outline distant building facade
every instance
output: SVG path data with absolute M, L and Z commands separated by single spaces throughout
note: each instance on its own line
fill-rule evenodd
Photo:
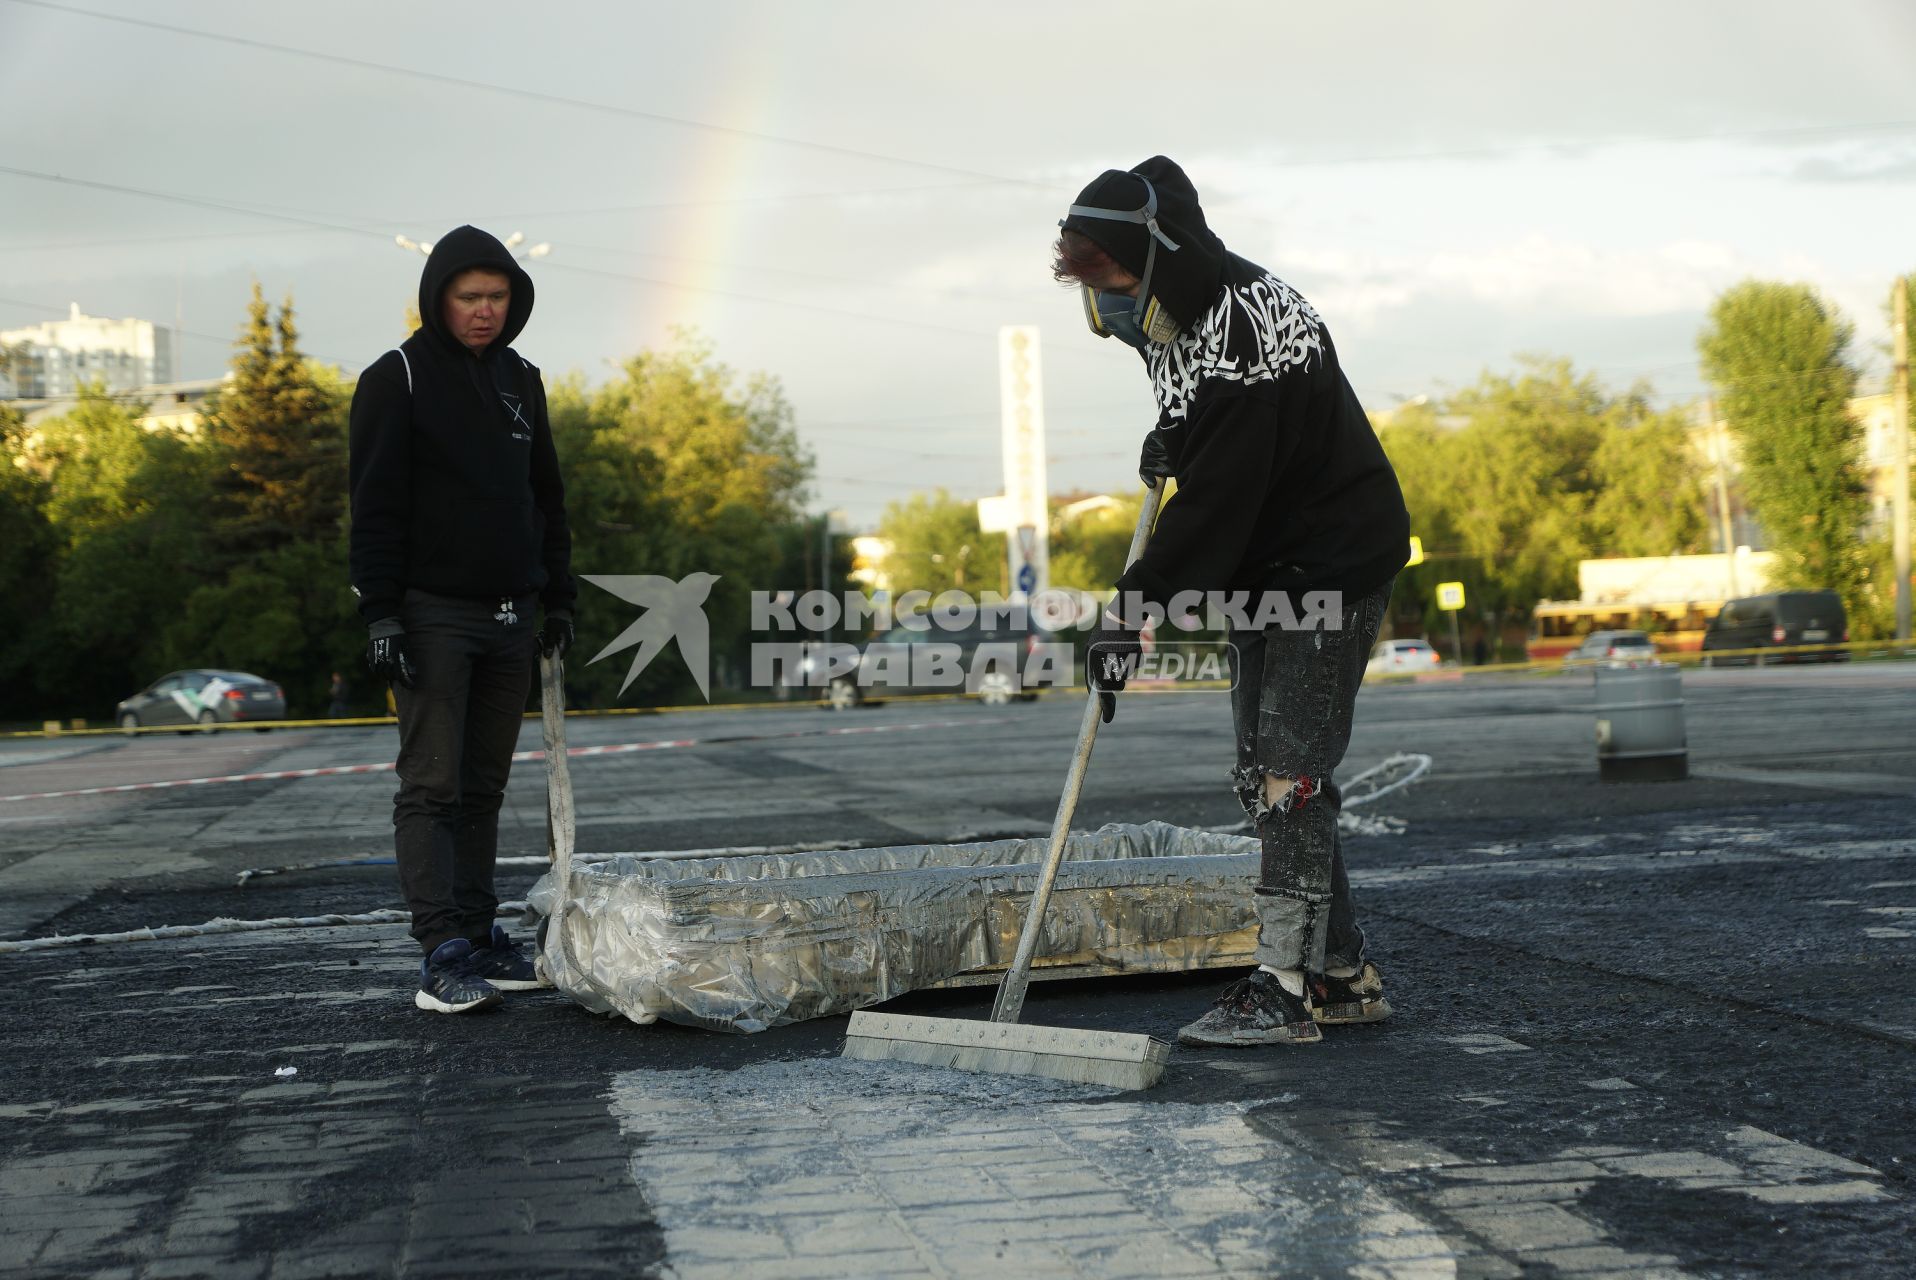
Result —
M 1905 446 L 1907 435 L 1895 428 L 1892 395 L 1885 393 L 1854 397 L 1847 402 L 1847 411 L 1863 430 L 1861 465 L 1868 491 L 1869 511 L 1861 536 L 1868 539 L 1887 537 L 1891 527 L 1897 450 Z M 1768 541 L 1757 517 L 1743 503 L 1739 483 L 1742 471 L 1739 446 L 1726 421 L 1708 422 L 1701 413 L 1692 434 L 1693 447 L 1703 466 L 1706 482 L 1712 481 L 1716 467 L 1721 466 L 1733 517 L 1733 532 L 1737 546 L 1763 548 Z M 1706 491 L 1712 527 L 1712 545 L 1724 551 L 1713 489 Z
M 1861 423 L 1864 433 L 1864 465 L 1868 475 L 1871 535 L 1877 537 L 1888 537 L 1893 527 L 1893 509 L 1898 449 L 1906 447 L 1906 432 L 1896 430 L 1893 395 L 1885 393 L 1853 398 L 1848 405 L 1851 415 Z
M 108 392 L 120 392 L 172 382 L 177 377 L 171 332 L 148 321 L 132 318 L 112 319 L 84 315 L 76 302 L 65 319 L 0 332 L 0 346 L 9 352 L 7 399 L 52 400 L 73 396 L 84 382 L 102 382 Z

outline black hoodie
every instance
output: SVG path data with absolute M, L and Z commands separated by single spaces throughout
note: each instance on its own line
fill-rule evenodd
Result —
M 1159 244 L 1148 289 L 1181 327 L 1172 342 L 1149 345 L 1143 353 L 1160 413 L 1155 427 L 1179 484 L 1139 562 L 1122 577 L 1118 588 L 1162 605 L 1181 590 L 1335 589 L 1353 597 L 1377 588 L 1399 571 L 1408 559 L 1409 520 L 1394 472 L 1343 373 L 1326 326 L 1302 296 L 1260 267 L 1228 251 L 1206 223 L 1195 189 L 1177 164 L 1159 155 L 1126 172 L 1107 171 L 1082 191 L 1075 204 L 1130 211 L 1145 205 L 1144 176 L 1158 195 L 1158 224 L 1178 250 Z M 1134 276 L 1144 274 L 1150 232 L 1141 224 L 1071 215 L 1063 225 L 1084 233 Z
M 351 579 L 368 624 L 397 616 L 406 589 L 491 600 L 539 593 L 547 611 L 570 609 L 577 591 L 569 570 L 570 541 L 563 492 L 540 372 L 509 347 L 530 317 L 535 293 L 531 279 L 497 238 L 465 225 L 436 242 L 422 275 L 417 299 L 422 328 L 361 373 L 350 413 Z M 511 295 L 505 324 L 482 354 L 475 354 L 444 328 L 443 291 L 458 274 L 475 266 L 497 271 L 511 279 Z

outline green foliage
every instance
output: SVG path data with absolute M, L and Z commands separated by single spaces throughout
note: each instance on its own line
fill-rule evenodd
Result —
M 203 492 L 208 519 L 206 544 L 192 589 L 171 612 L 159 634 L 156 667 L 217 666 L 246 670 L 283 684 L 293 716 L 322 713 L 331 672 L 355 667 L 364 634 L 353 624 L 352 598 L 344 578 L 349 392 L 335 370 L 314 365 L 300 352 L 291 298 L 273 314 L 256 283 L 233 361 L 233 378 L 209 400 L 202 433 L 215 469 Z
M 1709 542 L 1700 473 L 1681 414 L 1652 412 L 1643 387 L 1613 396 L 1591 374 L 1578 374 L 1568 360 L 1528 357 L 1513 377 L 1486 372 L 1475 385 L 1440 403 L 1414 403 L 1397 412 L 1379 434 L 1401 482 L 1415 532 L 1430 559 L 1405 571 L 1392 600 L 1400 634 L 1427 630 L 1448 639 L 1434 604 L 1436 583 L 1463 581 L 1472 622 L 1487 612 L 1508 623 L 1523 620 L 1537 600 L 1575 596 L 1577 561 L 1592 557 L 1678 554 L 1703 550 Z
M 1598 488 L 1589 515 L 1591 541 L 1610 557 L 1651 557 L 1702 552 L 1712 547 L 1704 476 L 1691 439 L 1689 418 L 1681 412 L 1645 413 L 1639 419 L 1621 422 L 1605 433 L 1592 462 Z
M 274 316 L 255 282 L 246 325 L 236 346 L 232 380 L 211 398 L 205 416 L 206 437 L 221 452 L 224 465 L 216 492 L 221 507 L 219 548 L 230 566 L 286 546 L 328 538 L 339 530 L 345 511 L 347 463 L 345 414 L 348 398 L 337 378 L 311 366 L 300 353 L 290 296 Z
M 356 675 L 365 631 L 342 580 L 347 548 L 344 532 L 336 531 L 328 539 L 288 544 L 248 559 L 219 581 L 197 588 L 165 627 L 159 667 L 213 666 L 251 672 L 282 683 L 294 716 L 317 716 L 325 710 L 332 671 Z M 367 710 L 377 710 L 377 699 L 369 696 Z
M 1138 517 L 1139 497 L 1128 494 L 1112 505 L 1065 521 L 1054 508 L 1050 538 L 1049 580 L 1053 586 L 1097 592 L 1108 591 L 1124 571 L 1124 560 Z
M 25 428 L 20 415 L 11 405 L 0 404 L 0 597 L 9 601 L 9 625 L 0 635 L 0 715 L 19 712 L 19 690 L 31 686 L 36 652 L 50 607 L 47 585 L 48 570 L 56 558 L 56 535 L 47 513 L 51 487 L 43 474 L 29 466 Z
M 1003 592 L 1008 564 L 1005 534 L 980 532 L 975 502 L 955 498 L 942 488 L 888 504 L 880 520 L 879 535 L 892 544 L 882 566 L 895 598 L 907 591 L 922 590 L 934 596 L 953 589 L 977 595 L 987 591 Z
M 359 670 L 365 632 L 355 613 L 346 575 L 346 389 L 334 371 L 309 364 L 299 351 L 290 301 L 274 315 L 256 287 L 234 361 L 234 379 L 216 397 L 197 436 L 142 428 L 143 407 L 88 389 L 70 414 L 42 424 L 31 441 L 16 414 L 0 405 L 0 581 L 22 622 L 0 641 L 0 714 L 104 717 L 114 703 L 170 669 L 211 665 L 250 671 L 283 684 L 294 716 L 323 714 L 332 672 L 346 673 L 366 711 L 380 706 L 379 691 Z M 746 661 L 749 591 L 818 584 L 823 529 L 802 511 L 811 463 L 794 430 L 792 410 L 775 380 L 740 377 L 715 361 L 709 348 L 683 336 L 669 350 L 638 354 L 605 386 L 589 393 L 577 377 L 558 381 L 549 398 L 575 535 L 573 563 L 577 573 L 682 576 L 696 570 L 721 575 L 706 608 L 720 677 Z M 617 694 L 630 654 L 585 662 L 638 616 L 631 607 L 587 585 L 579 606 L 580 653 L 568 671 L 572 696 L 590 705 L 642 705 L 697 696 L 676 653 L 655 661 L 623 697 Z M 825 585 L 844 585 L 849 547 L 833 544 Z
M 576 375 L 553 384 L 548 399 L 574 537 L 573 568 L 576 575 L 656 574 L 677 580 L 696 570 L 720 575 L 706 606 L 716 665 L 737 667 L 745 660 L 750 592 L 802 585 L 803 564 L 816 558 L 820 530 L 801 514 L 812 461 L 795 434 L 792 409 L 777 381 L 763 376 L 742 378 L 714 359 L 710 347 L 683 333 L 664 351 L 644 352 L 623 363 L 619 376 L 590 392 Z M 653 661 L 622 695 L 618 691 L 630 664 L 630 650 L 590 665 L 586 662 L 639 616 L 632 607 L 585 583 L 578 619 L 580 654 L 567 670 L 571 696 L 594 706 L 655 704 L 697 697 L 696 686 L 674 650 Z M 830 585 L 841 586 L 849 565 L 836 547 Z
M 208 546 L 205 499 L 216 474 L 217 459 L 202 443 L 164 431 L 148 431 L 138 423 L 145 406 L 110 400 L 95 386 L 84 390 L 73 412 L 41 424 L 33 461 L 46 477 L 46 514 L 55 562 L 51 580 L 51 611 L 32 671 L 34 687 L 19 692 L 14 710 L 100 713 L 159 674 L 161 628 L 178 612 L 181 601 L 205 580 Z
M 1853 330 L 1834 307 L 1807 286 L 1748 281 L 1719 296 L 1698 344 L 1706 372 L 1719 389 L 1719 408 L 1738 441 L 1745 489 L 1779 559 L 1775 587 L 1833 588 L 1851 608 L 1865 609 L 1864 590 L 1869 574 L 1868 554 L 1857 538 L 1867 511 L 1861 427 L 1846 410 L 1857 378 L 1846 357 Z

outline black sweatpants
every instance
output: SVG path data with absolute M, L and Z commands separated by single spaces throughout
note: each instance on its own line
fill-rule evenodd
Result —
M 394 686 L 400 734 L 394 816 L 396 855 L 401 886 L 412 914 L 411 933 L 428 955 L 442 943 L 461 936 L 488 945 L 497 905 L 494 880 L 499 812 L 525 710 L 536 656 L 535 596 L 507 601 L 446 597 L 408 589 L 400 613 L 416 681 L 415 687 Z

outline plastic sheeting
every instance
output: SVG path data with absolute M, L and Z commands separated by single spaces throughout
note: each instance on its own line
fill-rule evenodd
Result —
M 563 911 L 563 928 L 542 928 L 541 962 L 555 985 L 587 1009 L 647 1023 L 657 1019 L 741 1033 L 870 1006 L 915 989 L 987 974 L 1009 962 L 1048 841 L 1038 838 L 781 854 L 659 859 L 630 854 L 573 866 L 562 900 L 550 872 L 528 894 L 528 906 L 546 920 Z M 1251 889 L 1258 867 L 1257 839 L 1149 823 L 1071 834 L 1048 911 L 1037 966 L 1067 972 L 1167 972 L 1250 963 L 1255 934 Z

